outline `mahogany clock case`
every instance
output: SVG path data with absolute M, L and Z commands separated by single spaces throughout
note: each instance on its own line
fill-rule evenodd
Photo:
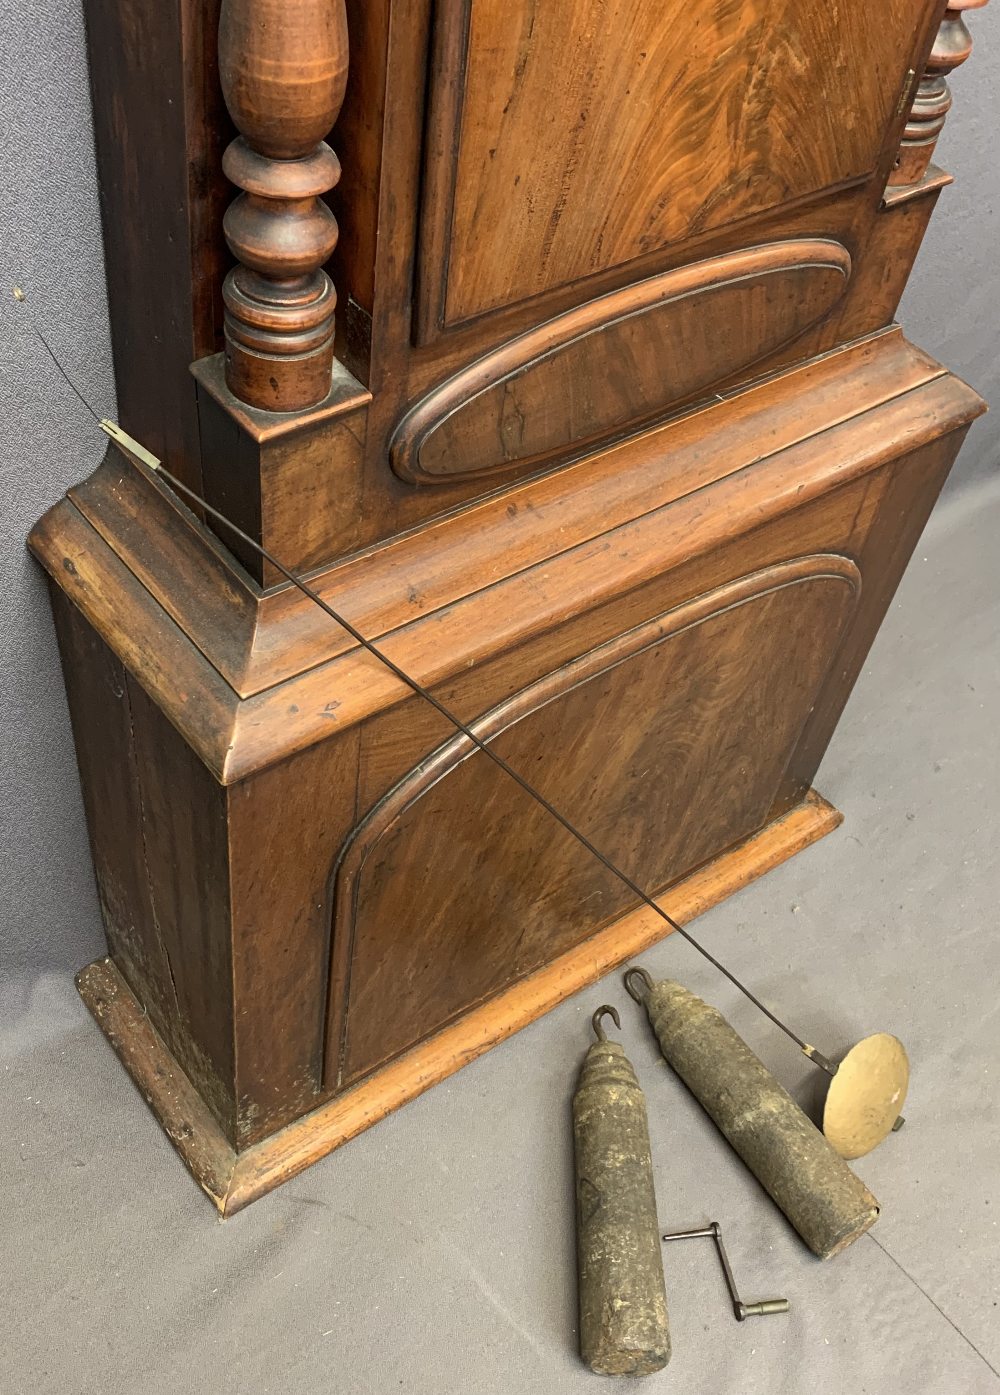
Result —
M 677 916 L 692 916 L 832 828 L 840 818 L 812 788 L 815 771 L 980 398 L 904 338 L 891 320 L 946 174 L 914 156 L 914 108 L 959 7 L 744 3 L 702 9 L 634 1 L 510 10 L 489 0 L 363 5 L 285 0 L 227 0 L 218 50 L 213 5 L 183 0 L 144 12 L 141 45 L 124 0 L 87 0 L 121 425 L 385 648 Z M 80 991 L 197 1179 L 224 1213 L 236 1210 L 660 936 L 662 925 L 472 744 L 220 524 L 213 533 L 133 456 L 118 448 L 35 527 L 30 546 L 49 573 L 110 956 L 82 973 Z M 246 320 L 250 285 L 279 340 L 290 318 L 283 258 L 328 218 L 288 183 L 331 162 L 299 148 L 330 112 L 309 110 L 298 24 L 339 97 L 335 325 L 260 351 Z M 226 220 L 238 264 L 223 290 L 221 150 L 233 133 L 219 94 L 216 56 L 241 137 L 226 167 L 249 187 L 264 230 L 252 254 L 244 219 Z M 134 180 L 136 152 L 166 110 L 157 180 Z M 307 392 L 335 349 L 318 399 L 280 413 L 269 396 Z M 302 272 L 322 301 L 320 265 Z

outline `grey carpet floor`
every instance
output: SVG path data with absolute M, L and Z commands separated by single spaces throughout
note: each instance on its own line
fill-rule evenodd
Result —
M 2 1025 L 0 1253 L 3 1257 L 0 1395 L 269 1395 L 516 1392 L 531 1395 L 630 1387 L 591 1376 L 577 1361 L 569 1100 L 593 1008 L 607 999 L 622 1003 L 625 1042 L 648 1093 L 661 1221 L 672 1230 L 721 1220 L 745 1297 L 788 1296 L 790 1314 L 738 1324 L 730 1316 L 713 1252 L 703 1241 L 672 1247 L 665 1257 L 675 1357 L 644 1389 L 710 1395 L 1000 1395 L 1000 1173 L 997 901 L 1000 490 L 961 494 L 943 504 L 919 548 L 826 761 L 818 787 L 846 813 L 844 828 L 700 920 L 700 935 L 812 1039 L 832 1053 L 873 1029 L 893 1030 L 908 1043 L 914 1071 L 905 1129 L 856 1166 L 883 1204 L 876 1230 L 828 1265 L 813 1259 L 663 1064 L 616 977 L 583 994 L 233 1220 L 221 1224 L 193 1185 L 63 977 L 39 978 L 24 1016 Z M 669 940 L 643 958 L 655 973 L 676 975 L 719 1005 L 790 1088 L 805 1088 L 812 1068 L 681 943 Z

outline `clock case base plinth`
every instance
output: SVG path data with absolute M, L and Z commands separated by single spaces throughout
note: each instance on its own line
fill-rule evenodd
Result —
M 89 964 L 76 978 L 80 995 L 197 1183 L 224 1217 L 228 1217 L 313 1164 L 571 996 L 664 938 L 665 924 L 644 907 L 614 923 L 579 946 L 481 1006 L 364 1081 L 238 1155 L 155 1029 L 111 958 Z M 686 878 L 661 899 L 664 909 L 680 922 L 688 922 L 840 826 L 844 816 L 813 790 L 805 800 L 759 833 Z

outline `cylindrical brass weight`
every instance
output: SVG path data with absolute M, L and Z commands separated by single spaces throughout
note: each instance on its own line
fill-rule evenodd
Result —
M 717 1010 L 674 981 L 652 982 L 642 970 L 631 970 L 626 977 L 630 993 L 637 997 L 630 975 L 639 973 L 648 987 L 644 1002 L 663 1055 L 811 1249 L 820 1259 L 834 1256 L 867 1231 L 879 1216 L 878 1202 L 775 1078 Z
M 605 1011 L 618 1018 L 614 1009 L 600 1008 L 593 1020 L 599 1039 L 588 1049 L 573 1102 L 576 1180 L 580 1345 L 583 1361 L 597 1374 L 642 1376 L 664 1368 L 670 1358 L 670 1339 L 645 1100 L 633 1069 L 620 1044 L 605 1040 L 599 1019 Z

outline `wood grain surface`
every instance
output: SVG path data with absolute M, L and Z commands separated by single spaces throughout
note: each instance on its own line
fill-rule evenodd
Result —
M 221 220 L 232 191 L 221 169 L 222 153 L 232 133 L 219 82 L 216 38 L 221 0 L 183 0 L 141 8 L 127 0 L 85 0 L 95 145 L 103 222 L 105 262 L 119 420 L 127 431 L 138 435 L 184 481 L 199 489 L 202 477 L 197 408 L 186 369 L 192 360 L 219 350 L 223 336 L 222 284 L 228 260 Z M 155 178 L 142 178 L 139 172 L 155 170 Z
M 778 565 L 691 600 L 556 670 L 477 720 L 474 730 L 641 886 L 657 891 L 765 823 L 787 761 L 816 698 L 860 591 L 860 574 L 847 558 L 824 556 Z M 622 914 L 635 898 L 563 828 L 461 735 L 422 762 L 358 830 L 339 862 L 335 906 L 335 945 L 348 962 L 334 965 L 326 1083 L 349 1083 L 594 932 L 594 927 Z M 341 984 L 350 984 L 346 1004 L 336 996 Z M 390 1021 L 378 1008 L 392 1003 Z
M 487 474 L 512 465 L 540 464 L 571 451 L 576 454 L 611 436 L 627 436 L 674 405 L 699 394 L 779 349 L 827 314 L 846 291 L 851 271 L 850 253 L 835 240 L 787 240 L 705 261 L 638 282 L 555 318 L 470 365 L 416 405 L 399 426 L 390 449 L 393 468 L 406 479 L 428 483 Z
M 526 5 L 514 11 L 500 0 L 453 0 L 441 10 L 438 54 L 444 80 L 435 88 L 432 118 L 430 192 L 423 266 L 428 292 L 439 296 L 443 324 L 459 322 L 710 229 L 869 174 L 877 162 L 886 125 L 899 101 L 912 42 L 915 15 L 911 3 L 816 5 L 748 0 L 674 7 L 652 0 L 582 0 L 572 5 Z

